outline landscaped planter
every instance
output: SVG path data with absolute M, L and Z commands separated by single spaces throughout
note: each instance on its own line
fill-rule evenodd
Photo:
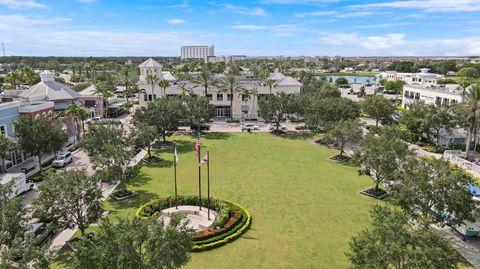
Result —
M 137 195 L 138 195 L 138 193 L 132 190 L 125 189 L 121 189 L 121 190 L 113 192 L 110 196 L 113 199 L 117 201 L 121 201 Z
M 150 156 L 152 157 L 147 157 L 143 159 L 143 162 L 147 164 L 150 164 L 160 162 L 162 159 L 160 157 L 154 156 Z
M 249 227 L 251 223 L 251 217 L 247 210 L 239 205 L 226 201 L 210 198 L 210 209 L 219 212 L 219 216 L 211 226 L 204 229 L 198 230 L 193 233 L 193 246 L 192 251 L 202 251 L 218 247 L 234 240 L 243 234 Z M 156 217 L 160 214 L 162 210 L 171 207 L 175 205 L 175 197 L 164 198 L 153 200 L 141 206 L 136 212 L 136 217 Z M 198 201 L 198 196 L 179 196 L 177 200 L 177 205 L 197 205 Z M 208 205 L 208 200 L 202 197 L 202 206 L 205 207 Z
M 382 189 L 378 189 L 381 191 L 379 192 L 375 192 L 375 188 L 371 188 L 373 187 L 369 188 L 368 188 L 360 192 L 361 194 L 377 199 L 381 200 L 387 197 L 389 194 L 388 192 Z
M 336 155 L 331 157 L 328 159 L 335 161 L 343 163 L 343 162 L 347 162 L 352 159 L 351 158 L 347 156 L 343 155 L 342 156 L 338 155 Z

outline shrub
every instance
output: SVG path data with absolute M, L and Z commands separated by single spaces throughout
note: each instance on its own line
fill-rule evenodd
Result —
M 42 171 L 36 174 L 29 178 L 34 182 L 40 182 L 46 179 L 57 172 L 56 171 L 54 168 L 49 168 L 47 169 Z
M 238 119 L 228 119 L 227 118 L 226 123 L 240 123 L 240 120 Z
M 295 129 L 298 130 L 307 130 L 308 128 L 304 125 L 298 125 L 300 126 L 295 126 Z
M 51 159 L 43 163 L 42 164 L 42 168 L 45 168 L 51 165 L 54 159 L 55 158 L 51 158 Z
M 427 145 L 422 148 L 426 151 L 434 153 L 438 153 L 443 154 L 446 149 L 446 148 L 442 146 L 432 145 Z

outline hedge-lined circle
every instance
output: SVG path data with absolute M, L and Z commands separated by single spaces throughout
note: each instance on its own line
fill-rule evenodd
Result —
M 240 236 L 247 230 L 251 223 L 251 217 L 248 211 L 240 205 L 227 201 L 211 198 L 210 201 L 210 209 L 217 211 L 219 215 L 213 224 L 208 228 L 196 231 L 194 235 L 192 251 L 201 251 L 211 249 L 222 245 L 232 241 Z M 152 200 L 141 206 L 136 212 L 136 217 L 147 217 L 156 216 L 164 209 L 175 206 L 175 199 L 172 195 L 168 197 Z M 198 205 L 198 196 L 178 196 L 177 201 L 177 205 Z M 203 207 L 208 206 L 208 201 L 205 197 L 201 202 Z

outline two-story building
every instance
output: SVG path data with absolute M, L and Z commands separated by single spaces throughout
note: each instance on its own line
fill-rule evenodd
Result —
M 244 96 L 239 93 L 230 94 L 219 90 L 218 86 L 213 85 L 208 87 L 208 92 L 206 96 L 212 104 L 216 106 L 216 118 L 228 118 L 231 116 L 234 118 L 258 119 L 258 100 L 279 92 L 284 92 L 288 94 L 298 94 L 302 86 L 300 82 L 293 78 L 279 73 L 274 73 L 269 77 L 275 82 L 271 89 L 261 80 L 238 76 L 237 78 L 242 88 L 253 90 L 255 89 L 258 95 Z M 151 102 L 164 95 L 172 97 L 182 95 L 186 89 L 191 93 L 202 96 L 205 95 L 204 88 L 199 85 L 189 81 L 180 82 L 176 80 L 171 80 L 170 86 L 164 89 L 159 86 L 158 81 L 169 78 L 162 73 L 162 65 L 151 58 L 139 65 L 140 75 L 138 85 L 142 92 L 139 96 L 140 105 L 144 106 L 149 102 Z M 157 78 L 157 82 L 152 85 L 147 80 L 148 74 L 154 74 Z M 221 81 L 226 75 L 221 74 L 214 77 L 217 81 Z
M 408 84 L 403 86 L 403 91 L 402 106 L 405 107 L 410 103 L 417 101 L 422 101 L 427 104 L 442 105 L 453 105 L 462 102 L 462 90 L 459 84 L 433 85 L 424 85 Z
M 406 73 L 391 71 L 382 72 L 376 75 L 376 80 L 377 82 L 383 79 L 390 81 L 395 81 L 400 80 L 405 82 L 405 84 L 431 85 L 439 84 L 437 82 L 445 77 L 439 74 L 430 73 L 428 68 L 421 68 L 419 73 Z

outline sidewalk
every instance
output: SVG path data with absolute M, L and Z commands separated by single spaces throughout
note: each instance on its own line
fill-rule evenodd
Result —
M 50 250 L 54 250 L 59 249 L 75 234 L 78 229 L 79 228 L 74 228 L 76 229 L 70 229 L 64 230 L 55 236 L 49 248 Z M 104 184 L 102 191 L 102 196 L 103 196 L 102 200 L 104 200 L 109 197 L 109 195 L 113 192 L 120 182 L 116 182 L 118 183 L 110 184 Z M 146 155 L 148 153 L 144 150 L 142 150 L 135 156 L 136 157 L 132 160 L 131 165 L 135 165 L 139 163 Z
M 470 238 L 466 241 L 462 241 L 462 236 L 456 231 L 453 228 L 446 226 L 442 228 L 434 226 L 436 230 L 437 229 L 442 236 L 451 242 L 453 247 L 470 263 L 472 264 L 475 269 L 480 269 L 480 238 Z

